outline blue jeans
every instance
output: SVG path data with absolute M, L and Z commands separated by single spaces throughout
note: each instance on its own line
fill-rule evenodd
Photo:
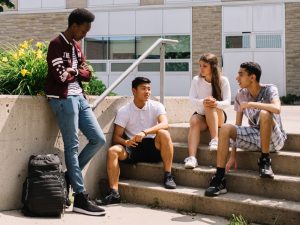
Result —
M 62 134 L 64 145 L 64 152 L 66 165 L 70 182 L 75 193 L 80 193 L 85 191 L 82 173 L 83 169 L 90 160 L 105 143 L 105 136 L 94 114 L 91 109 L 87 100 L 81 95 L 76 96 L 68 96 L 67 99 L 50 99 L 49 103 L 54 113 L 58 123 L 58 125 Z M 83 149 L 78 156 L 79 139 L 78 134 L 79 128 L 89 141 L 87 145 Z

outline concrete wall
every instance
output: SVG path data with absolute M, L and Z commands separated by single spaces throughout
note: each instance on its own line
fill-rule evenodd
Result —
M 63 142 L 53 114 L 45 98 L 41 97 L 19 96 L 0 96 L 0 147 L 1 151 L 0 158 L 0 211 L 19 208 L 22 206 L 21 201 L 21 195 L 22 185 L 27 175 L 27 165 L 30 154 L 49 153 L 59 153 L 63 162 Z M 100 190 L 100 178 L 106 178 L 106 149 L 110 146 L 113 127 L 113 122 L 115 114 L 118 108 L 131 99 L 128 97 L 107 97 L 94 112 L 107 138 L 107 144 L 97 154 L 85 170 L 85 181 L 86 187 L 91 196 L 95 197 L 99 196 Z M 170 98 L 165 99 L 165 105 L 167 110 L 170 123 L 183 122 L 187 122 L 193 111 L 189 104 L 187 98 Z M 80 135 L 80 150 L 87 142 L 84 136 Z M 179 109 L 178 107 L 186 109 L 185 111 Z M 93 98 L 89 101 L 93 102 Z
M 221 6 L 207 6 L 203 7 L 193 7 L 192 14 L 192 47 L 193 51 L 192 54 L 192 58 L 193 68 L 192 66 L 193 75 L 199 74 L 199 67 L 198 62 L 199 58 L 203 53 L 210 52 L 218 56 L 219 62 L 220 62 L 222 51 L 222 10 Z
M 286 50 L 286 83 L 287 93 L 293 94 L 300 95 L 300 88 L 299 90 L 300 82 L 300 78 L 299 74 L 300 68 L 300 15 L 300 3 L 286 3 L 285 8 L 286 12 L 285 13 L 286 20 L 285 22 Z

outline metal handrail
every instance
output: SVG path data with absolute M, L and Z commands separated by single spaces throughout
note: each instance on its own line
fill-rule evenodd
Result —
M 117 80 L 110 86 L 93 102 L 92 107 L 93 110 L 103 101 L 105 97 L 123 81 L 140 63 L 158 46 L 161 45 L 160 50 L 160 102 L 164 104 L 164 81 L 165 65 L 164 61 L 165 51 L 165 44 L 174 44 L 178 43 L 178 40 L 167 39 L 159 38 L 156 42 L 152 43 L 154 44 L 148 48 L 131 66 L 119 76 Z

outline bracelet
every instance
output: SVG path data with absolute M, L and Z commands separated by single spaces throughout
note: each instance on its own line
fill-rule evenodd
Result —
M 142 132 L 146 135 L 144 136 L 147 136 L 147 132 L 143 131 L 140 132 Z

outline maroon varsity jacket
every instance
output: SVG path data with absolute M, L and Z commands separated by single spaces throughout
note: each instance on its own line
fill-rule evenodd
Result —
M 51 41 L 49 45 L 47 57 L 48 71 L 46 80 L 45 91 L 47 95 L 53 95 L 58 96 L 61 98 L 67 98 L 68 92 L 68 83 L 73 83 L 77 78 L 78 84 L 82 87 L 81 81 L 89 81 L 91 78 L 91 72 L 80 68 L 80 65 L 85 62 L 85 59 L 81 49 L 80 45 L 74 41 L 70 43 L 61 32 L 60 35 Z M 78 63 L 78 76 L 76 77 L 65 70 L 69 67 L 72 67 L 72 45 L 76 46 L 75 47 L 75 52 L 77 57 Z

